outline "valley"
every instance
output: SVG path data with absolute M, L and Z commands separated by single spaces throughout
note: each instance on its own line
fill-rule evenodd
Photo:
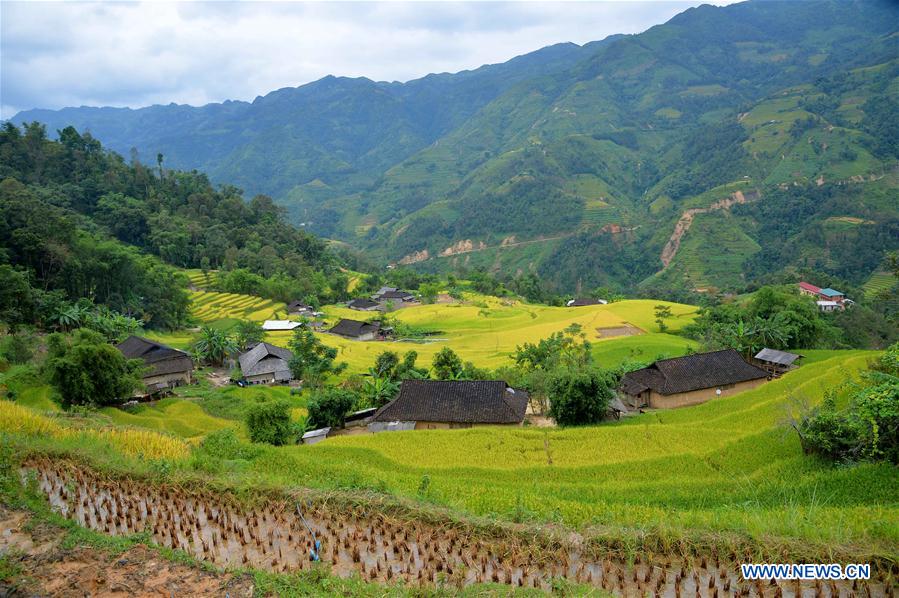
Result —
M 899 38 L 897 4 L 878 0 L 749 1 L 666 12 L 651 4 L 532 4 L 169 4 L 4 6 L 4 115 L 20 110 L 0 124 L 0 595 L 395 596 L 656 596 L 668 598 L 891 598 L 899 595 Z M 376 73 L 382 50 L 407 69 L 434 63 L 449 44 L 473 61 L 553 23 L 571 33 L 575 14 L 655 14 L 654 23 L 592 41 L 553 44 L 502 62 L 399 81 L 327 75 L 339 68 Z M 868 576 L 767 574 L 752 578 L 752 563 L 865 565 Z M 87 74 L 41 109 L 25 97 L 48 82 L 47 66 Z M 87 62 L 80 42 L 47 23 L 72 10 L 79 34 L 107 32 L 123 49 L 96 59 L 108 39 L 94 34 Z M 239 77 L 254 86 L 302 73 L 308 83 L 226 102 Z M 322 60 L 309 24 L 340 47 Z M 168 86 L 198 104 L 161 103 Z M 116 80 L 115 61 L 128 60 L 129 76 Z

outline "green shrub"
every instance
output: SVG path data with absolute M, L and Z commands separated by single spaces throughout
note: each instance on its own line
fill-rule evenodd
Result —
M 313 429 L 325 427 L 342 427 L 345 422 L 345 417 L 355 404 L 356 396 L 345 389 L 330 387 L 318 391 L 310 400 L 308 406 L 308 412 L 307 427 Z
M 258 443 L 266 443 L 278 446 L 287 444 L 296 440 L 297 430 L 290 418 L 290 404 L 283 400 L 260 400 L 247 410 L 245 421 L 251 441 Z
M 224 460 L 234 460 L 239 459 L 250 460 L 259 454 L 259 448 L 240 440 L 233 429 L 225 428 L 211 433 L 206 436 L 198 447 L 198 451 L 212 457 Z
M 33 336 L 23 333 L 5 335 L 0 342 L 0 357 L 10 364 L 23 364 L 31 360 L 33 356 L 35 342 Z
M 61 396 L 63 406 L 98 406 L 109 405 L 124 401 L 136 390 L 143 386 L 139 374 L 142 364 L 139 360 L 128 360 L 114 347 L 106 343 L 105 338 L 97 332 L 85 329 L 78 329 L 71 338 L 57 332 L 48 338 L 48 357 L 46 365 L 50 380 Z
M 604 419 L 608 410 L 608 406 L 614 395 L 614 378 L 607 373 L 592 369 L 563 370 L 553 375 L 549 382 L 550 409 L 548 414 L 560 425 L 565 426 L 586 425 L 598 423 Z

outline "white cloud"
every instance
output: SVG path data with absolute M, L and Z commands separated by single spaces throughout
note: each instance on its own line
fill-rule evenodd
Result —
M 6 119 L 19 109 L 88 105 L 137 106 L 168 102 L 199 104 L 228 99 L 251 99 L 275 89 L 307 83 L 329 74 L 404 81 L 434 72 L 457 71 L 504 60 L 558 42 L 586 43 L 614 33 L 637 33 L 699 2 L 628 2 L 412 3 L 347 3 L 235 2 L 160 3 L 0 2 L 0 114 Z

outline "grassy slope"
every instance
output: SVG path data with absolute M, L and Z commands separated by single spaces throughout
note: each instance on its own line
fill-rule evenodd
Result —
M 781 536 L 826 543 L 858 544 L 894 552 L 899 540 L 899 479 L 888 465 L 833 468 L 803 456 L 796 436 L 781 426 L 793 397 L 818 400 L 826 388 L 840 383 L 863 367 L 871 353 L 855 351 L 820 355 L 802 368 L 758 389 L 691 408 L 645 414 L 615 425 L 566 430 L 481 428 L 461 431 L 432 431 L 337 437 L 319 445 L 284 449 L 277 463 L 264 464 L 261 474 L 286 484 L 384 487 L 398 494 L 415 495 L 425 475 L 430 478 L 430 497 L 455 507 L 480 514 L 522 514 L 578 525 L 591 524 L 679 530 L 738 531 L 754 537 Z
M 126 411 L 111 407 L 104 408 L 99 411 L 117 425 L 140 427 L 168 433 L 185 439 L 199 439 L 211 432 L 230 427 L 240 434 L 243 434 L 243 427 L 235 422 L 209 415 L 197 403 L 171 398 L 167 398 L 150 405 L 142 405 L 132 410 Z
M 568 429 L 482 427 L 468 430 L 407 432 L 335 437 L 317 445 L 265 449 L 252 461 L 213 470 L 220 481 L 243 487 L 293 487 L 374 489 L 402 496 L 419 497 L 468 513 L 518 520 L 555 521 L 573 526 L 651 531 L 670 541 L 710 533 L 736 533 L 772 548 L 782 539 L 807 544 L 810 551 L 849 549 L 896 555 L 899 538 L 899 481 L 894 468 L 883 464 L 835 468 L 803 455 L 796 436 L 782 425 L 794 398 L 818 402 L 825 390 L 854 377 L 874 353 L 861 351 L 809 351 L 804 366 L 780 379 L 748 392 L 689 408 L 644 414 L 617 424 Z M 139 438 L 129 431 L 116 436 L 63 432 L 66 421 L 24 415 L 28 408 L 12 406 L 5 420 L 0 409 L 0 429 L 28 435 L 36 445 L 59 451 L 87 451 L 111 463 L 125 463 L 119 451 L 144 455 L 147 440 L 162 441 L 158 433 Z M 196 427 L 214 428 L 214 418 L 185 409 L 181 400 L 157 404 L 162 417 Z M 218 405 L 223 416 L 259 390 L 249 389 L 233 395 L 231 403 Z M 159 428 L 177 432 L 172 421 Z M 165 445 L 163 455 L 178 448 Z

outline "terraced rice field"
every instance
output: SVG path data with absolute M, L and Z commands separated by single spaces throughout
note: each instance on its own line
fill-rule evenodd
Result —
M 580 324 L 594 346 L 594 352 L 603 364 L 614 365 L 626 359 L 650 360 L 658 355 L 674 356 L 684 354 L 693 342 L 678 336 L 658 333 L 653 313 L 655 304 L 670 305 L 674 316 L 668 323 L 672 333 L 693 320 L 697 307 L 687 305 L 646 300 L 624 301 L 615 304 L 572 308 L 541 306 L 477 296 L 463 304 L 445 304 L 423 305 L 401 309 L 392 314 L 402 322 L 438 333 L 429 342 L 359 342 L 327 334 L 319 336 L 325 344 L 339 349 L 338 360 L 348 363 L 350 373 L 366 371 L 380 352 L 390 350 L 402 353 L 409 350 L 418 351 L 420 365 L 429 365 L 434 354 L 447 345 L 464 359 L 482 367 L 494 368 L 508 363 L 509 355 L 526 342 L 536 342 L 575 323 Z M 629 323 L 648 333 L 635 337 L 601 339 L 597 328 L 622 326 Z M 375 315 L 335 306 L 324 307 L 328 324 L 334 323 L 340 318 L 367 320 Z M 286 347 L 291 335 L 288 331 L 267 334 L 269 342 Z
M 897 279 L 890 273 L 886 272 L 876 272 L 871 275 L 868 281 L 864 284 L 863 289 L 868 297 L 872 297 L 886 291 L 891 288 L 897 283 Z
M 274 319 L 276 315 L 286 317 L 286 304 L 253 296 L 197 290 L 189 292 L 192 304 L 192 314 L 203 323 L 209 323 L 221 320 L 247 320 L 259 322 L 269 319 Z
M 643 414 L 614 425 L 571 429 L 503 428 L 487 427 L 456 431 L 421 431 L 335 437 L 314 446 L 285 449 L 285 461 L 278 479 L 285 484 L 348 484 L 387 488 L 392 492 L 414 496 L 427 475 L 429 497 L 468 512 L 561 521 L 574 526 L 596 524 L 667 530 L 703 529 L 713 532 L 737 532 L 757 538 L 801 538 L 817 545 L 855 545 L 894 551 L 899 542 L 899 478 L 888 464 L 833 468 L 803 455 L 797 438 L 783 423 L 795 399 L 818 402 L 826 389 L 840 384 L 866 366 L 870 351 L 826 352 L 783 378 L 746 392 L 689 408 Z
M 204 273 L 201 269 L 188 269 L 184 271 L 191 285 L 200 289 L 204 289 L 214 284 L 218 274 L 219 273 L 215 270 L 208 271 Z
M 588 202 L 585 206 L 582 221 L 582 225 L 588 225 L 597 227 L 601 227 L 610 224 L 621 224 L 621 216 L 620 212 L 616 207 L 600 202 Z
M 127 411 L 112 407 L 103 408 L 99 412 L 117 425 L 122 426 L 145 428 L 173 435 L 185 439 L 199 439 L 211 432 L 227 428 L 231 428 L 240 435 L 244 435 L 243 426 L 237 422 L 208 415 L 200 406 L 192 402 L 172 398 L 168 398 L 149 405 L 141 405 Z

